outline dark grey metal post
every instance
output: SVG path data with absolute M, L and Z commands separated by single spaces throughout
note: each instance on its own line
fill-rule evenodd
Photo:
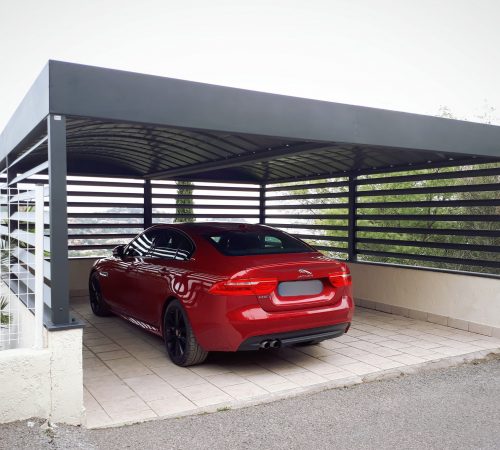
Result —
M 67 166 L 66 143 L 66 122 L 64 116 L 54 115 L 48 115 L 48 131 L 49 195 L 50 241 L 51 287 L 51 319 L 54 326 L 70 324 L 69 311 L 69 280 L 68 257 L 67 190 Z
M 144 183 L 144 192 L 143 196 L 144 204 L 143 216 L 144 226 L 144 230 L 152 226 L 152 191 L 151 180 L 147 179 Z
M 267 185 L 263 184 L 260 186 L 259 195 L 259 223 L 261 224 L 265 224 L 266 220 L 266 209 L 265 205 L 266 199 L 266 186 Z
M 357 189 L 356 176 L 349 176 L 348 183 L 348 227 L 348 262 L 356 262 L 357 258 L 356 251 L 356 217 L 357 213 L 356 206 L 356 191 Z

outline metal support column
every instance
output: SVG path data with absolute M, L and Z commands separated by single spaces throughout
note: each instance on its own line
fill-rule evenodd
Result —
M 357 213 L 356 206 L 356 191 L 357 189 L 356 176 L 350 176 L 348 180 L 348 262 L 356 262 L 357 258 L 356 251 L 356 217 Z
M 259 223 L 261 224 L 265 224 L 266 220 L 266 209 L 265 205 L 266 199 L 266 186 L 267 185 L 263 184 L 260 186 L 259 195 Z
M 48 122 L 49 204 L 50 236 L 51 297 L 51 319 L 54 326 L 70 324 L 69 311 L 69 280 L 68 257 L 68 230 L 67 207 L 67 166 L 66 143 L 66 122 L 64 116 L 56 115 L 49 115 Z
M 152 226 L 152 191 L 151 180 L 147 179 L 144 183 L 144 192 L 143 197 L 144 203 L 143 208 L 143 216 L 144 230 Z

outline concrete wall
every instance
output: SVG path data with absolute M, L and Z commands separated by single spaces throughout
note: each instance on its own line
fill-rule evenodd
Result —
M 82 342 L 82 329 L 76 329 L 46 332 L 45 337 L 46 348 L 39 350 L 32 349 L 34 324 L 34 317 L 20 301 L 19 306 L 23 339 L 20 344 L 25 348 L 19 348 L 0 351 L 0 423 L 3 423 L 35 417 L 47 419 L 53 422 L 62 422 L 76 425 L 82 423 L 83 407 Z
M 353 278 L 354 294 L 358 305 L 442 324 L 487 335 L 500 335 L 500 280 L 491 278 L 416 269 L 364 264 L 349 264 Z

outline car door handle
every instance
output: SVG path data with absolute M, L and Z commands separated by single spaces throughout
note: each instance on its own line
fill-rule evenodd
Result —
M 101 271 L 100 270 L 99 275 L 103 277 L 108 277 L 109 273 L 108 275 L 108 272 Z

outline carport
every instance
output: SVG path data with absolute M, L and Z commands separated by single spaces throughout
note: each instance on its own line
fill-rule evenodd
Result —
M 264 223 L 295 233 L 321 250 L 350 262 L 356 285 L 355 295 L 359 305 L 379 312 L 360 309 L 359 323 L 351 339 L 368 334 L 380 336 L 410 327 L 416 332 L 449 338 L 454 333 L 466 342 L 482 341 L 468 352 L 494 347 L 494 338 L 470 337 L 471 332 L 500 337 L 499 241 L 500 127 L 243 90 L 60 62 L 50 61 L 40 74 L 0 137 L 1 168 L 6 188 L 22 190 L 33 184 L 46 184 L 45 326 L 49 333 L 79 329 L 83 323 L 72 316 L 70 297 L 83 297 L 89 266 L 96 256 L 156 222 L 179 220 L 241 220 Z M 120 338 L 125 346 L 109 347 L 109 352 L 126 351 L 128 340 L 139 332 L 113 319 L 91 319 L 84 303 L 76 299 L 72 310 L 84 320 L 90 320 L 88 340 L 98 339 L 110 331 L 114 345 Z M 5 234 L 22 242 L 35 213 L 9 207 Z M 212 367 L 176 372 L 175 377 L 224 375 L 220 361 Z M 316 357 L 329 357 L 336 344 L 309 351 Z M 33 274 L 35 269 L 28 258 L 18 258 L 18 265 Z M 18 281 L 17 292 L 23 300 L 31 288 Z M 180 405 L 190 396 L 178 392 L 170 396 Z M 162 344 L 141 335 L 141 339 L 158 351 Z M 245 365 L 241 356 L 223 364 Z M 191 407 L 170 408 L 166 413 L 185 412 Z M 366 323 L 367 318 L 385 326 L 378 326 Z M 148 374 L 128 373 L 130 379 Z M 127 346 L 142 355 L 140 347 Z M 337 345 L 349 346 L 348 338 Z

